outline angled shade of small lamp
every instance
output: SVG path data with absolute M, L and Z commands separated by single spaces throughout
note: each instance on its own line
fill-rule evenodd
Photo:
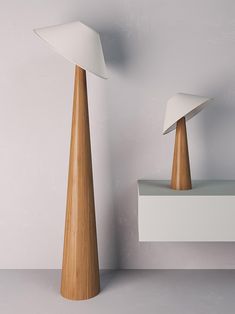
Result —
M 192 188 L 189 157 L 187 140 L 186 121 L 193 117 L 203 109 L 210 99 L 205 97 L 189 94 L 179 93 L 174 96 L 168 100 L 166 109 L 164 125 L 163 134 L 166 134 L 176 129 L 175 142 L 173 162 L 172 171 L 171 184 L 171 188 L 177 190 L 188 190 Z
M 102 78 L 107 78 L 106 68 L 99 34 L 89 27 L 77 21 L 68 24 L 52 26 L 44 28 L 36 29 L 35 33 L 49 44 L 53 49 L 75 65 L 75 74 L 73 108 L 71 138 L 67 198 L 67 204 L 65 224 L 64 249 L 62 270 L 61 287 L 61 294 L 66 298 L 76 300 L 88 299 L 98 294 L 100 289 L 96 228 L 91 155 L 89 121 L 87 95 L 86 70 Z

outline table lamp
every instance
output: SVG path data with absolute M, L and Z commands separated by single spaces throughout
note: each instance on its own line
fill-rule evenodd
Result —
M 72 123 L 67 196 L 67 203 L 65 224 L 64 247 L 61 284 L 61 294 L 66 298 L 74 300 L 81 300 L 90 298 L 98 294 L 100 290 L 96 227 L 93 185 L 92 165 L 90 139 L 88 106 L 87 95 L 86 70 L 102 78 L 107 78 L 106 68 L 99 34 L 89 27 L 77 21 L 71 23 L 41 28 L 34 30 L 37 35 L 51 45 L 55 51 L 63 56 L 75 65 L 75 72 L 74 91 Z
M 174 96 L 168 100 L 166 109 L 164 125 L 163 134 L 167 134 L 176 128 L 175 142 L 173 162 L 171 182 L 171 188 L 177 190 L 187 190 L 192 189 L 191 177 L 190 168 L 188 148 L 187 137 L 186 124 L 186 120 L 189 120 L 202 110 L 210 99 L 205 97 L 189 94 L 179 93 Z

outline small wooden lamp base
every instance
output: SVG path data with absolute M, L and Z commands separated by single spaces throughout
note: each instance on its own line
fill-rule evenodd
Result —
M 175 141 L 174 154 L 172 171 L 171 186 L 172 189 L 181 190 L 185 190 L 192 189 L 189 158 L 187 138 L 186 124 L 185 119 L 184 117 L 177 121 L 176 132 Z
M 61 286 L 61 293 L 63 297 L 74 300 L 83 300 L 93 297 L 99 293 L 100 289 L 96 229 L 95 212 L 93 188 L 92 167 L 90 140 L 88 107 L 87 98 L 86 75 L 85 71 L 76 65 L 75 73 L 74 96 L 71 139 L 69 168 L 67 198 L 67 205 L 65 226 L 64 247 Z

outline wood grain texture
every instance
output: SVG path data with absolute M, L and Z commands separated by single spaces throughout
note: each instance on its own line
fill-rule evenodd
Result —
M 185 117 L 184 117 L 179 120 L 178 120 L 176 128 L 175 145 L 174 150 L 173 165 L 172 170 L 171 187 L 172 189 L 181 190 L 185 190 L 192 189 L 191 177 L 190 170 L 190 166 L 188 149 L 187 136 Z
M 100 289 L 96 229 L 95 212 L 93 186 L 92 167 L 89 125 L 89 119 L 87 97 L 86 74 L 84 70 L 76 66 L 75 71 L 74 98 L 72 124 L 70 154 L 66 213 L 63 260 L 61 286 L 61 294 L 66 298 L 74 300 L 81 300 L 93 297 L 99 293 Z

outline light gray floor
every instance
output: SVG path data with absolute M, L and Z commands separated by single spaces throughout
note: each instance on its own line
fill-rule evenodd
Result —
M 0 313 L 3 314 L 63 314 L 79 314 L 104 313 L 113 314 L 117 313 L 166 314 L 231 314 L 235 314 L 235 271 L 231 270 L 147 270 L 106 271 L 101 273 L 101 278 L 102 292 L 96 297 L 86 301 L 69 301 L 61 297 L 59 293 L 60 279 L 60 271 L 52 270 L 0 270 Z

